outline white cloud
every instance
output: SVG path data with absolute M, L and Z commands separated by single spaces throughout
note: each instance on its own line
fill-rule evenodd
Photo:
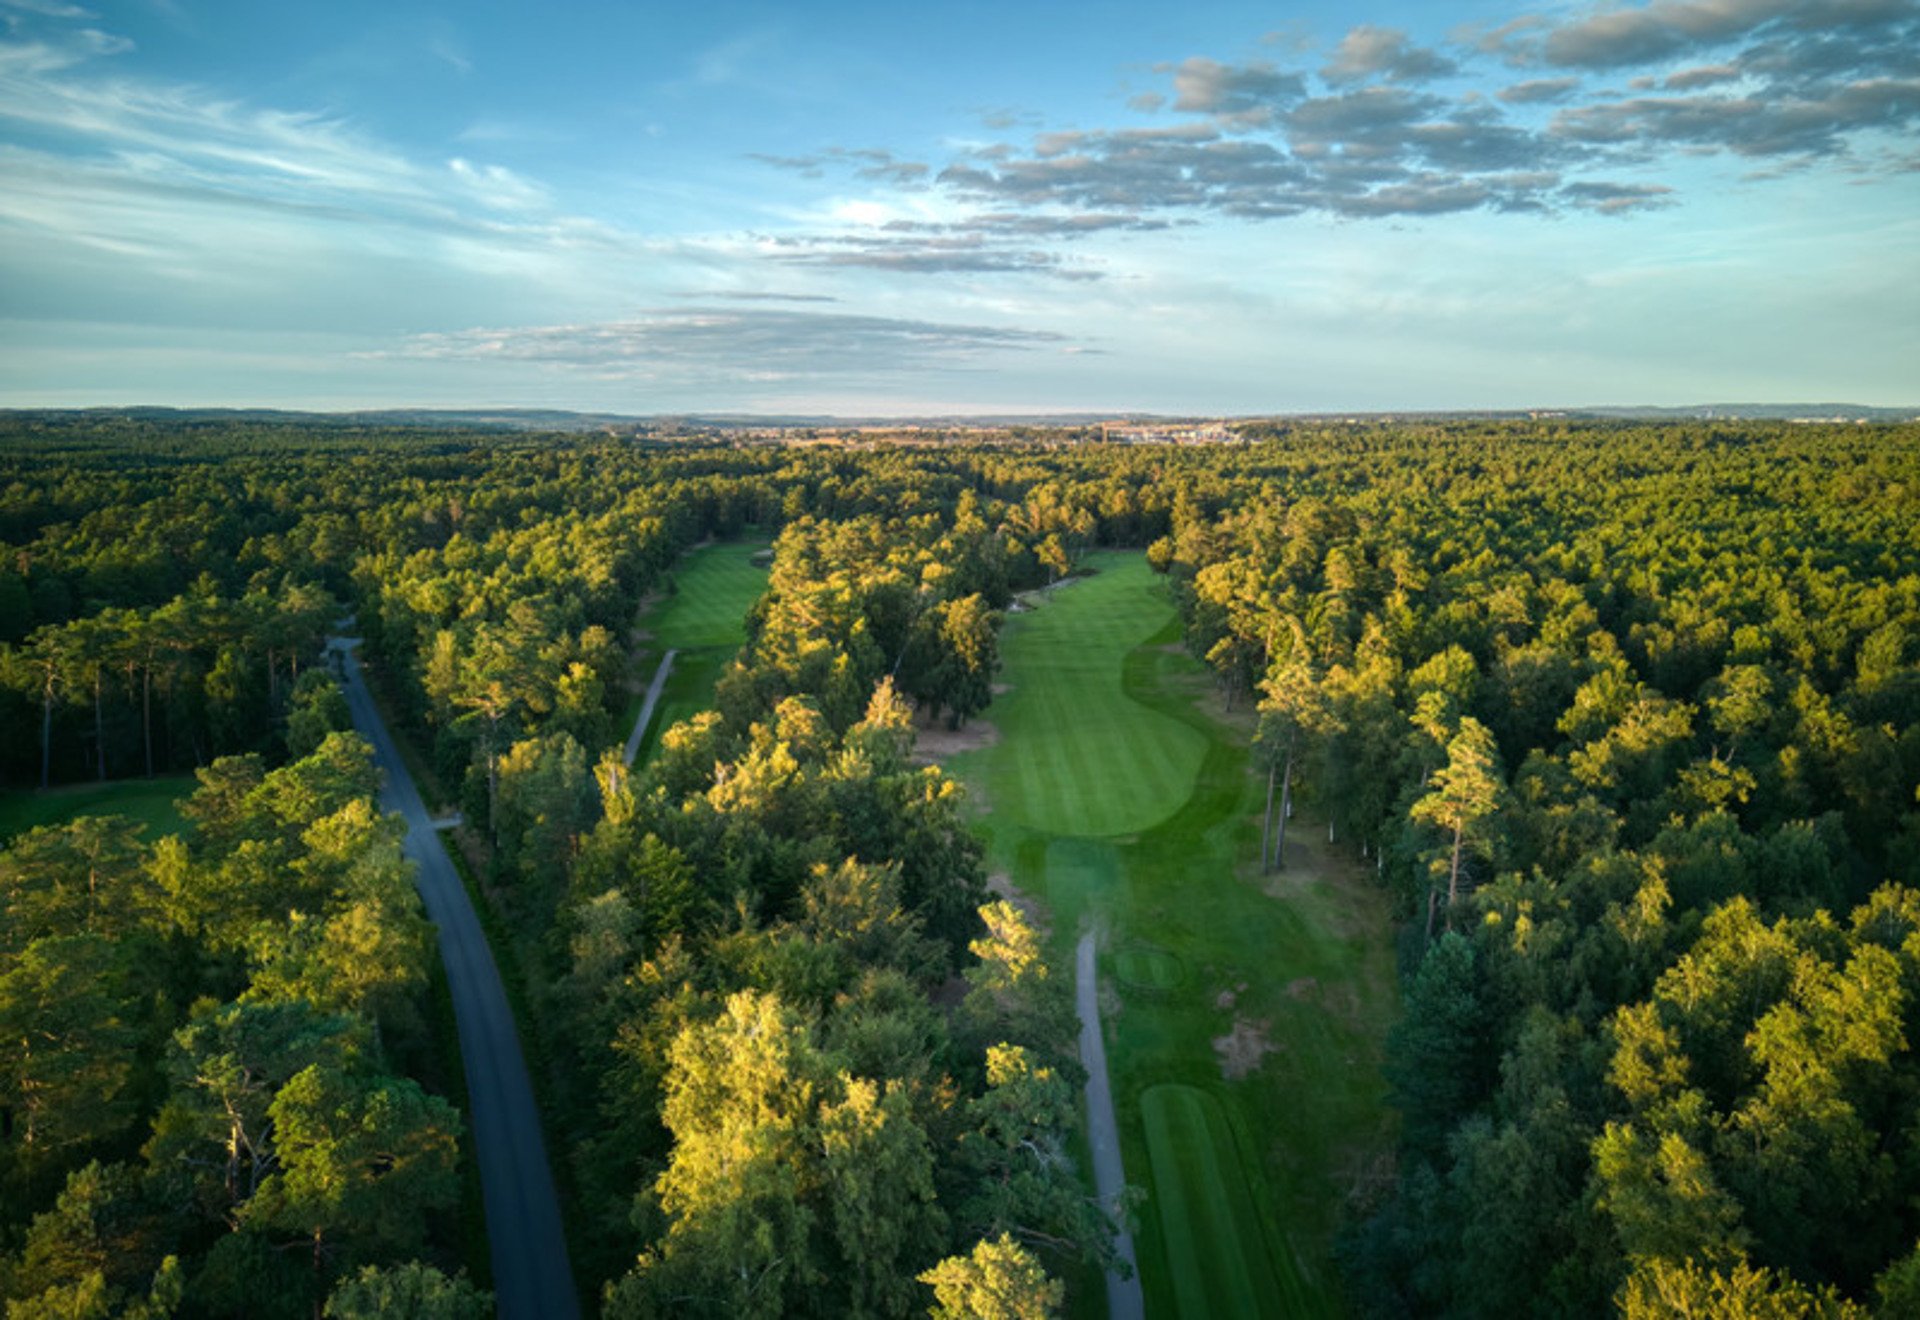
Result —
M 967 367 L 991 356 L 1063 344 L 1063 336 L 1005 327 L 770 307 L 714 308 L 655 309 L 632 318 L 610 322 L 476 329 L 413 336 L 400 345 L 365 356 L 449 362 L 491 362 L 513 367 L 558 368 L 599 378 L 674 382 L 758 382 L 816 377 L 869 376 Z

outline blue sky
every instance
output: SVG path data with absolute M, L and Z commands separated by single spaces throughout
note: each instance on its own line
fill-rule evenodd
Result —
M 1920 402 L 1920 0 L 1654 0 L 1644 3 L 1134 4 L 1130 3 L 458 4 L 0 0 L 0 405 L 537 406 L 632 412 L 1162 411 L 1197 414 L 1732 401 Z

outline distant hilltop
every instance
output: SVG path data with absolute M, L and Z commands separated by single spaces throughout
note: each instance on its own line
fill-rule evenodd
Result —
M 1568 411 L 1573 416 L 1646 420 L 1775 420 L 1817 422 L 1894 422 L 1920 420 L 1920 407 L 1889 408 L 1840 403 L 1789 403 L 1785 404 L 1716 404 L 1687 407 L 1591 407 Z
M 1361 423 L 1402 421 L 1552 419 L 1644 421 L 1781 421 L 1815 423 L 1884 423 L 1920 421 L 1920 407 L 1881 407 L 1842 403 L 1724 403 L 1673 407 L 1638 405 L 1500 409 L 1296 410 L 1197 418 L 1193 414 L 1113 413 L 954 414 L 904 417 L 734 413 L 730 412 L 626 414 L 526 408 L 396 408 L 331 412 L 267 408 L 184 408 L 160 406 L 0 409 L 0 420 L 116 418 L 180 425 L 246 422 L 317 427 L 475 429 L 520 432 L 642 431 L 664 436 L 716 433 L 770 435 L 807 430 L 878 435 L 1048 428 L 1077 429 L 1121 443 L 1207 443 L 1238 438 L 1227 429 L 1234 423 L 1290 421 Z

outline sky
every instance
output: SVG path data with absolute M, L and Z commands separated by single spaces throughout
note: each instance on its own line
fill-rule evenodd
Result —
M 1920 0 L 1129 2 L 484 3 L 0 0 L 0 406 L 538 407 L 629 413 L 1152 412 L 1195 415 L 1756 402 L 1920 403 Z

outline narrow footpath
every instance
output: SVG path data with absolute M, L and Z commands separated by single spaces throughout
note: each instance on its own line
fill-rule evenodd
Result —
M 1104 1207 L 1118 1206 L 1125 1182 L 1099 1013 L 1095 935 L 1089 930 L 1081 936 L 1076 949 L 1076 1005 L 1081 1028 L 1079 1041 L 1081 1060 L 1088 1073 L 1086 1085 L 1087 1119 L 1097 1196 Z M 1144 1301 L 1131 1232 L 1122 1228 L 1115 1238 L 1116 1255 L 1134 1269 L 1125 1278 L 1117 1271 L 1108 1271 L 1106 1278 L 1109 1320 L 1144 1320 Z
M 405 852 L 418 866 L 416 882 L 429 916 L 438 929 L 467 1084 L 470 1130 L 479 1167 L 498 1315 L 505 1320 L 574 1320 L 579 1312 L 556 1193 L 533 1093 L 511 1010 L 489 946 L 466 893 L 405 766 L 366 689 L 355 653 L 358 638 L 331 638 L 327 646 L 339 656 L 339 672 L 356 729 L 373 745 L 375 762 L 383 773 L 382 808 L 399 813 L 406 822 Z
M 631 767 L 635 761 L 639 747 L 662 693 L 678 650 L 670 648 L 665 652 L 652 679 L 634 726 L 625 744 L 623 753 L 625 766 Z

